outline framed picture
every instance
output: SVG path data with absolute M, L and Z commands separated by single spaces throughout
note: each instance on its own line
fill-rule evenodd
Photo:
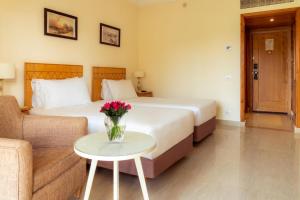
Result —
M 103 44 L 119 47 L 120 47 L 120 42 L 121 30 L 118 28 L 114 27 L 101 23 L 100 26 L 100 43 Z
M 45 35 L 57 37 L 75 40 L 79 39 L 78 38 L 78 18 L 74 16 L 63 13 L 49 9 L 45 8 L 44 11 L 44 33 Z

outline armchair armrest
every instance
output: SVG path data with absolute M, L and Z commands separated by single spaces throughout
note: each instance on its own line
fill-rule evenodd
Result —
M 32 173 L 33 170 L 32 165 L 33 161 L 32 160 L 32 148 L 31 144 L 27 141 L 22 140 L 8 139 L 0 138 L 0 192 L 1 196 L 8 199 L 31 200 L 32 196 L 32 182 L 33 178 Z
M 33 148 L 44 147 L 51 147 L 72 146 L 76 139 L 87 134 L 87 119 L 83 117 L 61 117 L 45 116 L 25 115 L 23 123 L 23 131 L 24 139 L 31 142 Z

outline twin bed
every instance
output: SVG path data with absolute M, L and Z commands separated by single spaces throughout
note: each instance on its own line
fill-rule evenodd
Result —
M 150 98 L 140 97 L 139 98 L 127 99 L 125 101 L 133 105 L 133 109 L 126 115 L 126 129 L 132 131 L 141 132 L 153 136 L 157 143 L 157 148 L 152 152 L 143 156 L 142 163 L 144 170 L 145 176 L 149 178 L 154 178 L 192 151 L 193 147 L 193 142 L 199 142 L 212 133 L 215 127 L 216 106 L 214 101 L 208 100 L 190 100 L 168 99 L 149 97 Z M 102 83 L 102 79 L 115 80 L 126 79 L 126 68 L 118 68 L 93 67 L 92 76 L 92 102 L 82 105 L 75 105 L 49 109 L 39 108 L 32 108 L 32 84 L 32 80 L 39 79 L 56 80 L 83 76 L 83 67 L 79 65 L 65 65 L 47 64 L 25 63 L 25 91 L 25 106 L 31 107 L 30 114 L 41 115 L 68 116 L 84 116 L 88 118 L 89 124 L 89 133 L 105 132 L 104 122 L 103 124 L 104 115 L 98 111 L 105 102 L 101 97 Z M 120 163 L 120 171 L 129 174 L 136 175 L 136 169 L 133 161 L 124 161 Z M 106 168 L 112 168 L 112 163 L 108 162 L 100 162 L 99 166 Z

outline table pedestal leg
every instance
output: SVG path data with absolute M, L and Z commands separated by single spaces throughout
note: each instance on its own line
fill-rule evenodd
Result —
M 135 163 L 137 170 L 140 183 L 144 199 L 145 200 L 149 200 L 149 198 L 146 184 L 143 170 L 141 161 L 140 157 L 136 157 L 138 158 L 135 158 Z
M 92 160 L 89 173 L 88 178 L 88 179 L 85 192 L 84 196 L 84 200 L 88 200 L 89 198 L 90 193 L 94 177 L 97 165 L 97 160 Z
M 114 200 L 119 200 L 119 165 L 118 161 L 114 161 L 113 163 L 114 167 L 113 172 L 114 175 L 113 176 L 114 182 L 113 180 L 114 184 L 113 182 L 114 185 L 113 186 Z

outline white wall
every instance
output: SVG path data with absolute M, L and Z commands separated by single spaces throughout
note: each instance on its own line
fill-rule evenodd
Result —
M 0 62 L 9 62 L 15 64 L 17 68 L 17 77 L 15 81 L 5 81 L 5 94 L 15 95 L 21 104 L 23 104 L 23 72 L 24 62 L 39 62 L 52 63 L 75 64 L 80 64 L 84 65 L 84 75 L 90 85 L 90 80 L 91 66 L 123 66 L 128 68 L 128 73 L 129 77 L 135 69 L 137 65 L 137 6 L 126 0 L 23 0 L 0 0 Z M 45 7 L 70 14 L 78 17 L 78 31 L 79 37 L 77 41 L 46 36 L 44 36 L 43 27 L 43 10 Z M 121 28 L 121 48 L 118 48 L 99 44 L 99 26 L 100 22 Z
M 177 1 L 146 6 L 139 8 L 139 15 L 138 29 L 139 33 L 139 68 L 143 69 L 146 73 L 146 77 L 143 82 L 147 90 L 153 90 L 155 95 L 164 97 L 201 98 L 208 98 L 215 99 L 218 104 L 218 119 L 240 121 L 240 14 L 244 12 L 250 12 L 282 8 L 292 7 L 300 5 L 300 0 L 290 3 L 251 9 L 241 10 L 239 0 L 222 0 L 218 1 L 204 0 L 177 0 Z M 226 46 L 232 46 L 231 51 L 226 51 Z M 185 2 L 187 3 L 186 9 L 181 5 Z M 226 76 L 232 77 L 227 81 Z

